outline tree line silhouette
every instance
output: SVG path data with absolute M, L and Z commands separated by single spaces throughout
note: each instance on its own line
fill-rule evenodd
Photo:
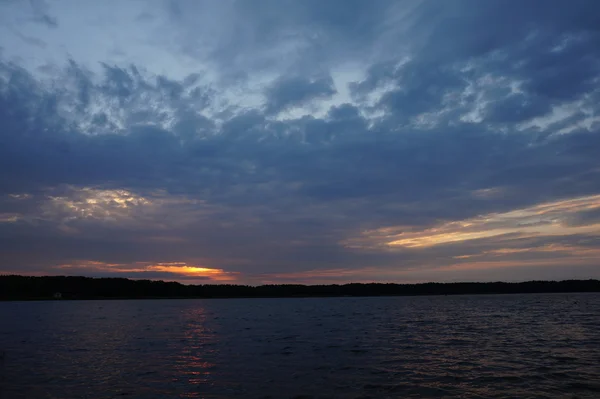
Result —
M 207 298 L 302 297 L 365 296 L 403 296 L 426 295 L 544 293 L 587 292 L 600 292 L 600 280 L 531 281 L 518 283 L 496 282 L 476 282 L 403 284 L 387 283 L 360 283 L 321 285 L 304 285 L 288 284 L 255 286 L 226 284 L 222 285 L 186 285 L 176 282 L 141 280 L 132 280 L 124 278 L 100 278 L 65 276 L 44 276 L 40 277 L 13 275 L 0 275 L 0 300 L 20 300 L 60 298 L 65 299 L 166 298 Z

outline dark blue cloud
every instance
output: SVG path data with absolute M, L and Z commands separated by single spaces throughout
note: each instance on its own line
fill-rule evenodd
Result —
M 380 105 L 386 108 L 394 115 L 412 116 L 439 109 L 448 93 L 462 90 L 466 85 L 466 80 L 451 67 L 415 62 L 409 62 L 408 64 L 398 69 L 394 75 L 397 87 L 384 95 L 380 101 Z
M 48 6 L 44 0 L 31 0 L 30 3 L 33 13 L 33 20 L 50 28 L 58 28 L 58 21 L 56 17 L 51 16 L 48 12 Z
M 194 15 L 203 12 L 213 12 L 231 21 L 231 25 L 223 25 L 223 37 L 210 42 L 214 46 L 211 52 L 212 59 L 227 76 L 241 78 L 245 80 L 250 78 L 253 72 L 278 69 L 282 64 L 287 65 L 292 72 L 303 73 L 308 70 L 314 73 L 322 72 L 324 67 L 333 59 L 363 56 L 378 38 L 382 31 L 380 24 L 386 16 L 386 12 L 396 3 L 389 0 L 376 0 L 368 3 L 354 0 L 308 1 L 299 2 L 288 0 L 263 0 L 250 3 L 236 1 L 233 7 L 199 4 L 193 1 L 171 2 L 169 13 L 175 23 L 183 27 L 182 49 L 188 54 L 198 57 L 202 56 L 202 46 L 198 46 L 197 21 Z M 290 54 L 286 53 L 291 47 L 299 51 Z M 272 50 L 280 49 L 281 53 Z
M 509 124 L 548 114 L 552 106 L 580 99 L 597 89 L 600 61 L 600 32 L 595 23 L 599 12 L 598 3 L 591 1 L 577 1 L 566 10 L 562 1 L 546 3 L 533 0 L 516 4 L 499 1 L 481 2 L 467 0 L 445 5 L 425 1 L 418 8 L 411 53 L 400 54 L 397 58 L 386 59 L 371 66 L 364 80 L 350 85 L 356 99 L 361 99 L 370 92 L 385 85 L 393 87 L 382 98 L 381 105 L 392 111 L 398 121 L 398 116 L 409 117 L 420 113 L 435 111 L 444 107 L 444 97 L 450 93 L 459 93 L 470 84 L 484 80 L 497 81 L 491 84 L 514 84 L 520 86 L 518 95 L 498 97 L 498 93 L 492 91 L 484 101 L 492 103 L 485 114 L 498 124 L 504 116 Z M 463 101 L 474 102 L 476 98 L 464 96 Z
M 2 135 L 2 192 L 7 193 L 63 184 L 121 186 L 137 189 L 161 188 L 194 194 L 200 190 L 222 201 L 239 201 L 230 194 L 236 190 L 249 202 L 276 197 L 268 191 L 250 197 L 245 185 L 272 183 L 274 187 L 287 182 L 298 182 L 299 186 L 290 193 L 300 201 L 303 195 L 321 200 L 394 196 L 395 201 L 410 201 L 431 196 L 444 196 L 455 187 L 472 190 L 492 185 L 520 185 L 519 180 L 527 181 L 527 189 L 533 181 L 537 189 L 557 189 L 556 179 L 583 174 L 597 166 L 592 154 L 587 155 L 597 139 L 595 132 L 576 133 L 552 139 L 547 138 L 533 146 L 532 135 L 507 134 L 469 122 L 426 130 L 415 128 L 402 134 L 391 131 L 386 121 L 370 127 L 354 106 L 347 105 L 331 108 L 328 119 L 304 118 L 287 122 L 273 122 L 257 111 L 241 114 L 229 120 L 217 131 L 215 125 L 204 117 L 189 114 L 168 130 L 150 125 L 132 125 L 125 135 L 85 135 L 69 130 L 69 124 L 57 115 L 55 94 L 40 91 L 21 71 L 16 71 L 14 78 L 4 91 L 2 113 L 5 129 Z M 490 122 L 508 123 L 524 119 L 521 114 L 529 109 L 511 103 L 496 107 L 489 117 Z M 142 83 L 136 90 L 156 91 L 147 83 Z M 109 75 L 109 79 L 130 81 L 118 75 Z M 121 99 L 134 95 L 119 91 Z M 111 84 L 103 82 L 103 89 Z M 115 95 L 111 88 L 106 92 Z
M 530 96 L 520 93 L 518 94 L 509 94 L 503 98 L 499 98 L 486 107 L 486 111 L 484 117 L 487 121 L 498 123 L 517 123 L 525 121 L 548 114 L 551 110 L 551 102 L 546 99 L 535 96 Z
M 267 99 L 265 112 L 268 114 L 274 114 L 294 106 L 298 106 L 306 104 L 315 99 L 329 98 L 336 93 L 331 76 L 329 76 L 314 79 L 310 79 L 302 77 L 284 77 L 275 82 L 272 86 L 267 89 L 266 94 Z

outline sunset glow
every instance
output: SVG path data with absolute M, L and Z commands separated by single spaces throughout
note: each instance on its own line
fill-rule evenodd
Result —
M 493 213 L 461 221 L 447 222 L 433 228 L 409 233 L 396 233 L 400 228 L 387 227 L 377 230 L 368 231 L 364 233 L 364 241 L 365 245 L 377 246 L 382 244 L 394 248 L 421 248 L 514 234 L 521 238 L 527 238 L 545 236 L 566 236 L 580 234 L 595 236 L 600 236 L 600 223 L 594 223 L 587 225 L 572 225 L 573 220 L 580 214 L 590 211 L 600 210 L 600 196 L 590 196 L 541 204 L 534 206 L 502 213 Z M 360 245 L 361 239 L 349 240 L 349 245 Z M 510 251 L 510 249 L 501 249 L 500 251 Z

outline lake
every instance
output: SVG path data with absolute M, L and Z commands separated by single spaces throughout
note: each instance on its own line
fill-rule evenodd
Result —
M 531 294 L 520 295 L 280 299 L 135 300 L 0 302 L 0 399 L 136 398 L 409 398 L 413 397 L 510 398 L 600 398 L 600 294 Z

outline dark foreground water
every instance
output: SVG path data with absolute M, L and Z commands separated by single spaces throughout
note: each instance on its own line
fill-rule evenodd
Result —
M 22 398 L 258 398 L 368 398 L 450 397 L 471 398 L 600 398 L 600 294 L 547 294 L 488 296 L 297 299 L 166 300 L 10 302 L 0 303 L 0 374 L 0 399 Z

